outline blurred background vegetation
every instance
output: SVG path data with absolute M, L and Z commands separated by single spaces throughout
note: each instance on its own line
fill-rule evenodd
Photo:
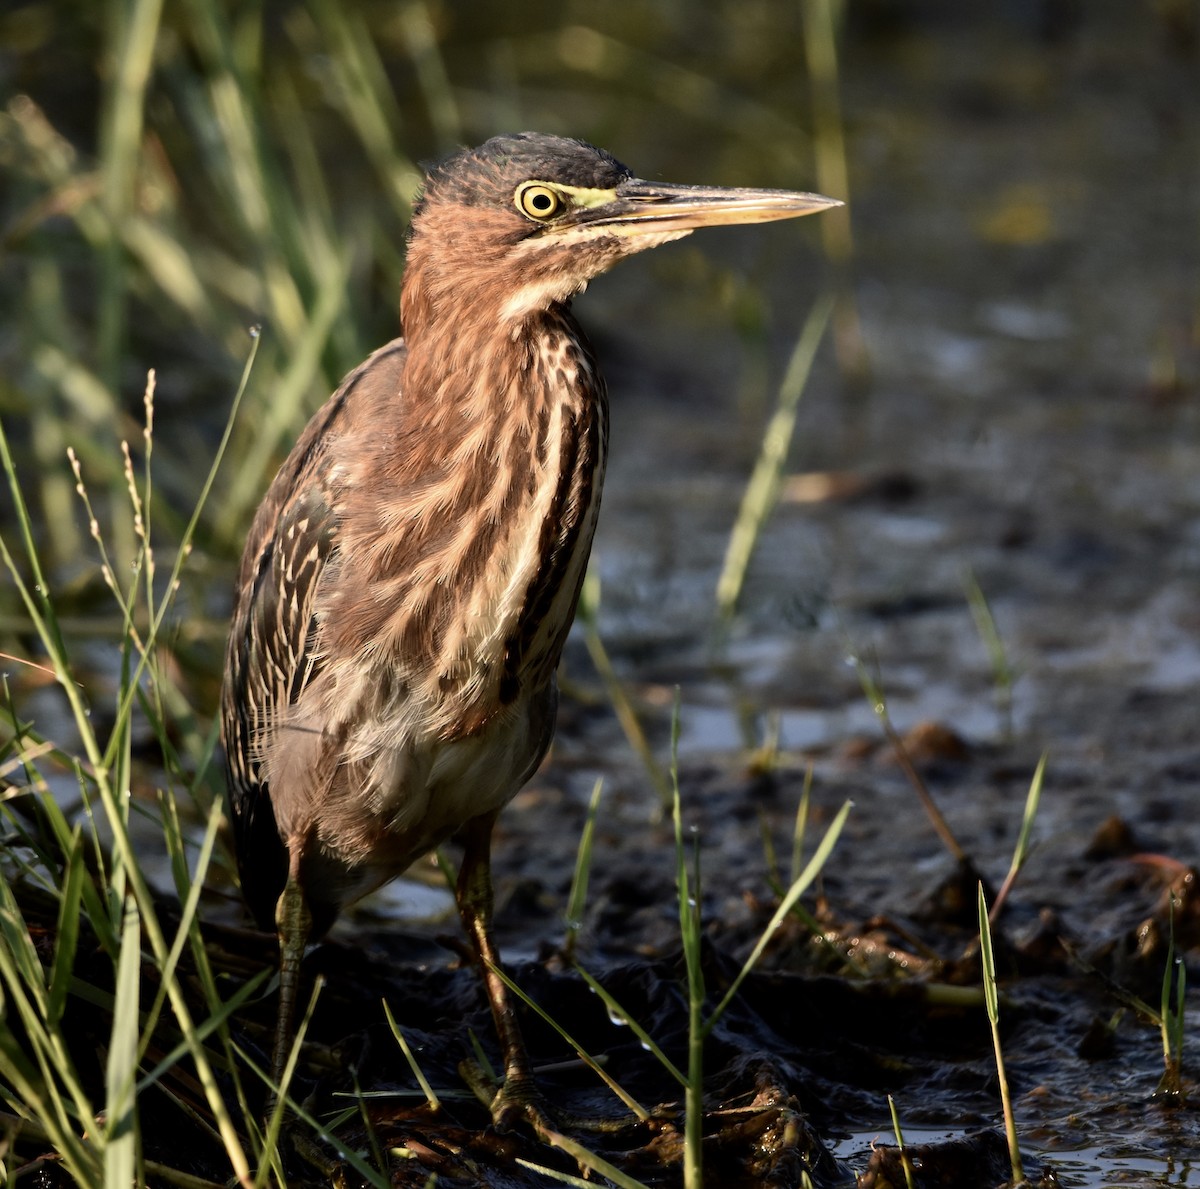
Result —
M 813 177 L 802 60 L 800 11 L 769 3 L 699 6 L 669 4 L 491 7 L 404 3 L 212 3 L 208 0 L 58 3 L 9 5 L 0 19 L 0 166 L 3 170 L 1 292 L 7 311 L 0 348 L 0 411 L 25 452 L 23 477 L 60 577 L 82 583 L 95 568 L 64 454 L 69 444 L 79 453 L 94 496 L 124 487 L 118 441 L 139 442 L 146 370 L 157 369 L 158 514 L 177 523 L 192 503 L 230 406 L 254 326 L 264 328 L 245 412 L 200 541 L 224 571 L 249 515 L 289 441 L 343 373 L 394 333 L 406 222 L 421 175 L 419 163 L 500 131 L 531 127 L 578 135 L 626 153 L 654 175 L 799 186 Z M 737 285 L 696 258 L 672 266 L 708 296 Z M 623 324 L 651 314 L 661 300 L 628 296 L 609 317 Z M 760 318 L 753 292 L 741 296 L 743 325 Z M 133 535 L 118 520 L 120 556 L 133 558 Z M 183 633 L 210 635 L 200 620 Z
M 1005 396 L 995 361 L 975 368 L 955 327 L 983 301 L 987 333 L 1010 339 L 1024 376 L 1062 374 L 1085 353 L 1129 384 L 1172 394 L 1184 383 L 1195 354 L 1194 217 L 1196 5 L 1188 0 L 1013 0 L 980 8 L 933 0 L 732 0 L 480 5 L 382 0 L 32 2 L 7 4 L 0 16 L 0 417 L 21 449 L 22 476 L 62 598 L 66 630 L 97 638 L 118 628 L 95 612 L 96 565 L 64 450 L 77 450 L 94 500 L 125 491 L 118 441 L 140 444 L 145 373 L 157 370 L 154 514 L 176 539 L 214 451 L 257 326 L 263 330 L 244 409 L 200 532 L 175 647 L 203 708 L 212 706 L 230 574 L 249 515 L 290 440 L 344 372 L 394 333 L 406 221 L 425 161 L 503 130 L 533 128 L 580 136 L 606 147 L 648 177 L 821 189 L 852 200 L 848 211 L 803 234 L 700 237 L 604 280 L 584 313 L 609 362 L 614 389 L 659 405 L 660 419 L 618 409 L 618 424 L 650 426 L 668 472 L 702 463 L 741 477 L 753 459 L 772 387 L 814 297 L 830 285 L 842 295 L 835 321 L 838 380 L 828 360 L 800 463 L 852 466 L 865 451 L 890 449 L 923 340 L 946 389 Z M 27 653 L 15 600 L 0 591 L 0 648 Z M 692 411 L 728 449 L 671 450 L 693 434 Z M 136 543 L 127 517 L 111 518 L 118 560 L 132 565 Z M 644 506 L 630 528 L 616 511 L 606 532 L 655 535 Z M 654 567 L 676 565 L 670 523 L 654 546 Z M 1153 257 L 1156 276 L 1131 294 L 1125 276 Z M 1087 300 L 1090 312 L 1062 331 L 1063 309 Z M 708 582 L 721 549 L 719 532 L 700 566 Z

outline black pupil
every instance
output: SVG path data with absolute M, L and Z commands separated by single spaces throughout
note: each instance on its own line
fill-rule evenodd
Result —
M 551 209 L 553 203 L 550 195 L 544 192 L 538 192 L 533 195 L 531 199 L 532 204 L 535 209 L 541 212 L 547 211 Z

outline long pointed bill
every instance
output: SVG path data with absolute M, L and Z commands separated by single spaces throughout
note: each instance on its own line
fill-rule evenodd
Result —
M 611 201 L 578 211 L 574 225 L 591 228 L 604 228 L 619 234 L 637 235 L 643 233 L 682 232 L 719 225 L 759 223 L 803 216 L 843 205 L 841 201 L 815 194 L 772 189 L 726 188 L 648 182 L 638 179 L 631 179 L 617 187 Z

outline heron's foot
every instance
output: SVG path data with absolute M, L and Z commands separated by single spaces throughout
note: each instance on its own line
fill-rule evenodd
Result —
M 562 1137 L 561 1127 L 569 1125 L 569 1120 L 558 1118 L 530 1075 L 510 1075 L 500 1086 L 475 1061 L 465 1060 L 459 1064 L 459 1072 L 479 1101 L 490 1110 L 494 1127 L 500 1132 L 510 1131 L 524 1121 L 543 1142 L 553 1143 Z
M 343 1179 L 346 1169 L 344 1162 L 324 1149 L 305 1133 L 294 1127 L 287 1130 L 286 1141 L 292 1151 L 305 1165 L 321 1174 L 326 1179 L 335 1184 Z
M 493 1125 L 501 1132 L 511 1130 L 520 1122 L 526 1123 L 543 1142 L 552 1143 L 561 1136 L 561 1128 L 570 1121 L 560 1119 L 531 1078 L 515 1079 L 510 1076 L 496 1092 L 490 1104 Z
M 615 1116 L 583 1116 L 566 1111 L 560 1106 L 551 1105 L 532 1076 L 510 1077 L 499 1087 L 475 1062 L 465 1061 L 458 1066 L 460 1073 L 480 1102 L 489 1109 L 495 1128 L 501 1132 L 510 1131 L 522 1123 L 527 1124 L 544 1143 L 562 1147 L 565 1132 L 599 1135 L 615 1135 L 643 1126 L 657 1131 L 666 1123 L 662 1117 L 640 1118 L 632 1113 Z

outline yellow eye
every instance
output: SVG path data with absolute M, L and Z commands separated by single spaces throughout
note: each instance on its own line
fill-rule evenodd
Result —
M 518 188 L 515 198 L 517 207 L 524 215 L 537 220 L 546 220 L 559 213 L 563 205 L 563 199 L 556 191 L 542 183 L 533 182 L 525 184 Z

